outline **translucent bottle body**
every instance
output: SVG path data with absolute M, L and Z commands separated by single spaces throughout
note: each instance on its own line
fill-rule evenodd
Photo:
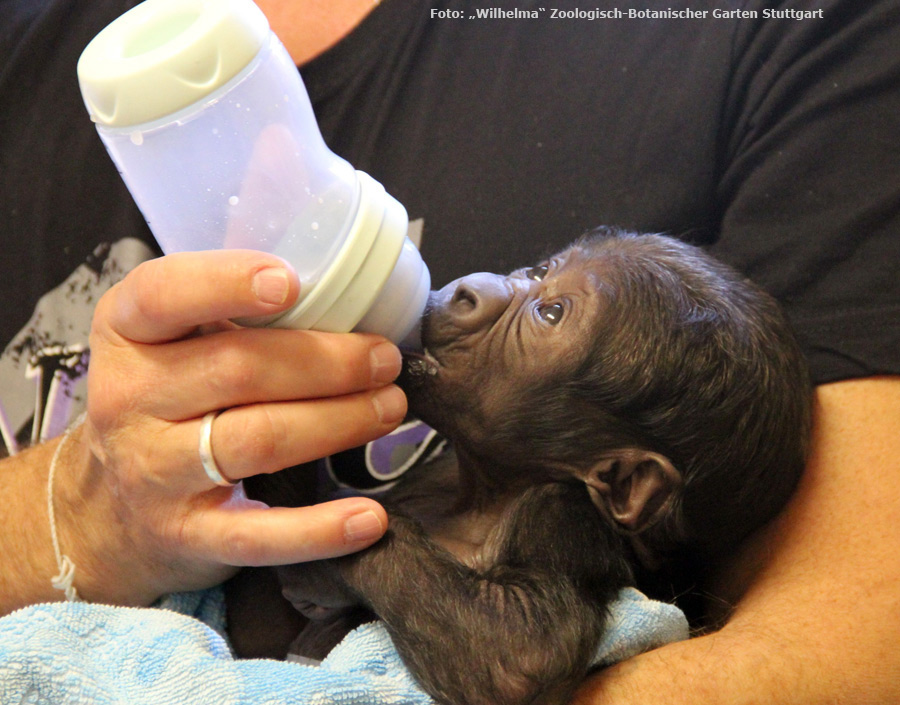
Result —
M 153 122 L 124 127 L 97 126 L 99 133 L 164 252 L 226 248 L 250 248 L 278 254 L 293 263 L 308 293 L 343 244 L 358 207 L 359 187 L 355 168 L 326 148 L 298 72 L 282 45 L 273 35 L 247 67 L 200 102 Z
M 303 82 L 289 54 L 269 28 L 266 18 L 252 0 L 144 0 L 101 31 L 87 46 L 78 62 L 78 76 L 86 106 L 108 151 L 165 253 L 226 248 L 247 248 L 278 254 L 295 268 L 301 280 L 301 299 L 287 313 L 244 323 L 345 332 L 353 329 L 384 334 L 398 342 L 415 329 L 427 300 L 431 276 L 406 236 L 408 221 L 405 209 L 376 181 L 330 151 L 321 136 Z

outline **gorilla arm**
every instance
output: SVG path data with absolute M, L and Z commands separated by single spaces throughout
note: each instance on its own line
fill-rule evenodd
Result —
M 595 508 L 581 483 L 554 483 L 532 487 L 515 500 L 484 547 L 483 567 L 469 568 L 425 535 L 418 523 L 392 514 L 386 539 L 361 554 L 299 567 L 285 591 L 298 603 L 310 596 L 332 608 L 350 605 L 347 586 L 384 620 L 404 661 L 423 686 L 440 703 L 466 704 L 565 703 L 586 673 L 604 625 L 606 604 L 631 577 L 619 547 L 603 546 L 619 540 Z
M 750 540 L 726 571 L 723 596 L 737 601 L 731 618 L 720 631 L 645 654 L 596 675 L 581 690 L 574 703 L 696 705 L 727 702 L 733 704 L 812 705 L 839 701 L 843 704 L 900 702 L 900 657 L 895 646 L 900 627 L 900 563 L 895 559 L 900 537 L 900 378 L 873 378 L 826 385 L 817 388 L 812 456 L 799 489 L 782 516 Z

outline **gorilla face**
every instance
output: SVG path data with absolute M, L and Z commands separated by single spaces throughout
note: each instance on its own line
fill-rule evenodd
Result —
M 563 378 L 589 354 L 596 326 L 605 305 L 604 286 L 598 262 L 583 248 L 576 244 L 537 266 L 517 270 L 506 276 L 480 272 L 456 280 L 430 296 L 422 328 L 423 353 L 406 353 L 406 366 L 400 381 L 407 393 L 411 409 L 425 421 L 458 442 L 463 441 L 473 451 L 489 443 L 498 423 L 519 405 L 528 403 L 527 389 L 556 377 Z

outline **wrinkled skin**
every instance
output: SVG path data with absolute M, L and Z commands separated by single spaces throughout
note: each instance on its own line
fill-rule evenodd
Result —
M 409 354 L 403 384 L 414 412 L 429 424 L 473 447 L 490 442 L 490 420 L 501 417 L 510 404 L 517 404 L 516 393 L 550 371 L 563 377 L 588 351 L 591 331 L 586 323 L 598 318 L 604 304 L 598 274 L 586 267 L 583 253 L 575 247 L 536 267 L 518 270 L 507 276 L 484 273 L 473 274 L 453 282 L 431 295 L 423 332 L 424 354 Z

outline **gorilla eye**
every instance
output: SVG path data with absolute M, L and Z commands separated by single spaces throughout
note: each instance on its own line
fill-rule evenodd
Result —
M 547 324 L 555 326 L 562 320 L 564 309 L 562 305 L 558 303 L 549 305 L 541 306 L 538 310 L 538 314 Z
M 535 281 L 542 281 L 548 273 L 549 269 L 548 265 L 540 265 L 526 270 L 525 275 L 527 278 Z

